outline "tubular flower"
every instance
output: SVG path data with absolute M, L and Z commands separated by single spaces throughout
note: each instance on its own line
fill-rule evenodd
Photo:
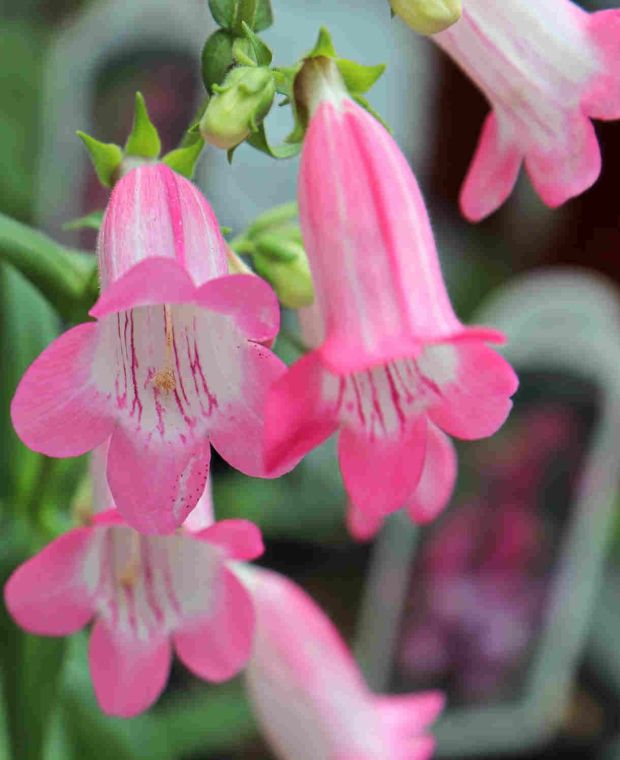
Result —
M 229 568 L 231 560 L 253 559 L 264 551 L 258 527 L 244 520 L 226 520 L 198 529 L 196 521 L 171 536 L 143 536 L 127 525 L 115 509 L 98 514 L 91 525 L 66 532 L 16 570 L 5 585 L 5 603 L 11 615 L 22 628 L 37 635 L 67 636 L 94 620 L 89 647 L 89 665 L 97 699 L 105 712 L 128 718 L 148 708 L 157 698 L 167 682 L 173 646 L 182 662 L 199 677 L 217 682 L 230 678 L 244 666 L 250 654 L 254 629 L 254 611 L 249 595 Z M 205 494 L 196 511 L 208 516 L 211 507 Z
M 351 654 L 329 619 L 297 585 L 275 573 L 253 567 L 243 570 L 242 578 L 251 594 L 256 614 L 256 631 L 253 653 L 246 671 L 246 684 L 255 715 L 279 760 L 424 760 L 432 755 L 435 740 L 425 732 L 443 708 L 443 696 L 436 692 L 412 695 L 378 696 L 369 691 Z
M 500 2 L 485 0 L 465 0 L 461 21 L 432 38 L 481 89 L 492 108 L 483 128 L 477 149 L 461 192 L 461 206 L 464 216 L 473 221 L 480 220 L 501 206 L 514 187 L 522 161 L 538 194 L 547 205 L 556 207 L 590 187 L 599 176 L 601 165 L 599 146 L 590 118 L 620 119 L 620 9 L 589 14 L 568 0 L 504 0 Z
M 451 446 L 441 431 L 468 440 L 493 434 L 506 419 L 517 383 L 513 370 L 486 342 L 503 340 L 503 335 L 490 329 L 465 327 L 456 319 L 444 286 L 427 213 L 414 176 L 391 136 L 375 119 L 346 96 L 333 68 L 327 67 L 313 92 L 314 106 L 303 149 L 299 182 L 300 221 L 316 290 L 313 333 L 317 346 L 274 383 L 268 397 L 265 428 L 267 468 L 277 468 L 289 455 L 301 456 L 340 428 L 339 459 L 344 481 L 352 503 L 372 521 L 419 499 L 414 516 L 429 519 L 442 505 L 425 491 L 432 473 L 444 480 L 441 490 L 449 496 L 455 468 Z M 314 59 L 312 66 L 325 66 L 325 59 Z M 330 181 L 325 182 L 324 167 L 329 165 Z M 425 466 L 429 474 L 419 483 Z
M 209 467 L 210 441 L 230 464 L 249 475 L 264 475 L 261 450 L 264 399 L 269 386 L 286 368 L 262 343 L 273 339 L 279 328 L 279 308 L 271 287 L 255 276 L 227 273 L 226 247 L 209 204 L 194 186 L 162 164 L 136 168 L 115 185 L 97 242 L 103 294 L 90 312 L 98 322 L 79 325 L 60 337 L 32 364 L 19 385 L 12 406 L 13 423 L 21 439 L 33 449 L 56 457 L 75 456 L 93 449 L 111 436 L 107 464 L 108 482 L 117 507 L 131 525 L 143 533 L 166 533 L 181 524 L 204 490 Z

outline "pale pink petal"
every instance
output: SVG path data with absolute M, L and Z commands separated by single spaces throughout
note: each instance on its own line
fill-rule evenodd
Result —
M 556 207 L 587 190 L 598 178 L 601 168 L 601 157 L 597 137 L 591 122 L 582 113 L 566 116 L 564 133 L 557 135 L 555 142 L 547 147 L 536 147 L 527 153 L 525 161 L 526 170 L 531 179 L 533 185 L 545 203 L 551 207 Z
M 89 553 L 92 547 L 93 530 L 88 528 L 77 528 L 61 536 L 15 570 L 4 587 L 5 604 L 10 614 L 21 627 L 32 633 L 43 635 L 64 636 L 81 629 L 93 615 L 93 598 L 88 576 Z
M 180 434 L 177 440 L 163 438 L 156 432 L 148 433 L 138 430 L 129 431 L 119 426 L 115 431 L 110 444 L 107 473 L 109 485 L 119 511 L 131 526 L 144 533 L 169 533 L 181 524 L 197 503 L 204 490 L 209 471 L 210 451 L 208 439 L 182 439 Z
M 220 520 L 209 527 L 194 535 L 195 539 L 203 540 L 220 547 L 225 550 L 226 558 L 240 560 L 254 560 L 264 552 L 264 546 L 260 530 L 254 523 L 243 519 Z
M 402 752 L 402 760 L 430 760 L 434 755 L 436 747 L 436 740 L 431 736 L 422 736 L 407 744 L 407 749 Z
M 272 384 L 265 407 L 265 466 L 269 473 L 276 472 L 290 459 L 299 459 L 330 436 L 338 427 L 335 411 L 326 403 L 322 392 L 324 372 L 318 354 L 312 351 L 297 362 L 284 374 Z
M 171 647 L 167 636 L 161 635 L 141 639 L 137 636 L 121 635 L 110 630 L 104 621 L 98 619 L 92 631 L 89 648 L 89 661 L 91 674 L 97 699 L 103 711 L 109 714 L 122 717 L 132 717 L 142 712 L 152 705 L 165 687 L 169 672 L 171 660 Z
M 512 191 L 517 180 L 523 157 L 506 126 L 499 123 L 496 113 L 491 112 L 487 117 L 482 130 L 477 148 L 461 191 L 460 202 L 462 212 L 467 219 L 474 222 L 483 219 L 501 206 Z
M 12 421 L 18 435 L 28 447 L 49 456 L 64 457 L 80 455 L 91 450 L 108 438 L 114 427 L 113 410 L 111 396 L 100 391 L 93 376 L 93 366 L 96 344 L 97 326 L 93 324 L 84 324 L 71 329 L 56 340 L 33 362 L 20 382 L 11 405 Z
M 475 439 L 492 435 L 505 421 L 512 406 L 510 398 L 518 386 L 518 381 L 513 369 L 497 352 L 480 342 L 463 340 L 447 345 L 428 348 L 418 364 L 427 385 L 427 390 L 433 401 L 429 402 L 428 413 L 431 420 L 448 434 L 465 439 Z
M 601 71 L 593 80 L 591 85 L 582 102 L 586 114 L 592 118 L 608 120 L 620 118 L 620 9 L 612 9 L 588 15 L 588 29 L 601 61 Z
M 445 707 L 445 697 L 442 692 L 434 691 L 414 694 L 394 695 L 383 695 L 375 697 L 375 703 L 384 725 L 393 736 L 399 735 L 402 740 L 408 736 L 413 736 L 421 734 L 433 724 Z
M 196 506 L 190 513 L 183 523 L 183 528 L 193 534 L 196 534 L 212 525 L 215 521 L 212 490 L 212 478 L 209 477 L 202 495 Z
M 363 510 L 350 501 L 347 508 L 346 519 L 347 527 L 350 534 L 356 541 L 363 542 L 367 541 L 374 537 L 383 525 L 384 519 L 384 514 L 379 511 L 374 512 Z
M 222 276 L 227 272 L 226 245 L 211 207 L 195 185 L 171 170 L 163 163 L 138 166 L 117 182 L 112 192 L 100 231 L 98 242 L 98 251 L 102 288 L 104 292 L 111 282 L 116 281 L 141 261 L 154 257 L 166 257 L 187 271 L 194 283 L 198 285 L 214 277 Z
M 345 486 L 351 500 L 359 509 L 374 515 L 378 512 L 386 514 L 402 507 L 418 484 L 424 463 L 427 425 L 425 417 L 421 415 L 407 424 L 401 435 L 393 435 L 371 439 L 366 433 L 346 427 L 341 431 L 338 450 L 340 466 Z
M 143 306 L 166 304 L 177 304 L 191 302 L 194 298 L 196 289 L 187 271 L 174 259 L 159 257 L 153 257 L 141 261 L 108 286 L 90 311 L 90 315 L 97 318 Z
M 411 499 L 407 502 L 407 511 L 413 521 L 417 523 L 426 523 L 432 521 L 442 510 L 447 504 L 453 492 L 457 474 L 457 461 L 456 452 L 451 440 L 434 425 L 429 422 L 428 429 L 425 462 L 420 480 Z
M 299 181 L 300 221 L 315 285 L 317 306 L 322 316 L 326 340 L 318 350 L 325 365 L 336 374 L 354 373 L 374 365 L 419 353 L 425 340 L 440 340 L 463 329 L 452 309 L 443 281 L 429 219 L 417 183 L 405 158 L 385 128 L 362 108 L 345 97 L 340 104 L 324 100 L 312 116 L 302 152 Z M 330 182 L 325 181 L 325 166 L 330 166 Z
M 266 414 L 270 413 L 266 402 L 269 390 L 274 384 L 278 385 L 286 371 L 284 363 L 265 347 L 255 343 L 246 342 L 239 347 L 236 358 L 230 357 L 231 364 L 235 360 L 239 375 L 234 385 L 217 390 L 218 408 L 210 434 L 212 443 L 220 455 L 231 465 L 247 475 L 265 477 L 276 477 L 288 471 L 298 463 L 300 455 L 295 451 L 286 451 L 273 469 L 267 473 L 263 458 L 263 445 Z
M 253 606 L 247 591 L 230 571 L 224 568 L 218 579 L 217 589 L 213 589 L 213 593 L 218 593 L 213 607 L 208 614 L 190 619 L 183 623 L 174 635 L 174 643 L 177 654 L 187 667 L 200 677 L 212 681 L 219 682 L 231 678 L 245 665 L 250 655 L 254 630 L 255 616 Z
M 249 339 L 263 343 L 272 340 L 279 330 L 280 316 L 278 301 L 274 292 L 265 280 L 254 275 L 242 274 L 234 274 L 211 280 L 200 287 L 197 293 L 197 302 L 204 307 L 233 317 L 241 332 Z

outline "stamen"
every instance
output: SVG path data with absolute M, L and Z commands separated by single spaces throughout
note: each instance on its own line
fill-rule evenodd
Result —
M 119 582 L 122 586 L 129 587 L 134 586 L 140 574 L 141 566 L 140 556 L 141 542 L 140 535 L 136 532 L 132 532 L 130 540 L 130 552 L 126 564 L 117 577 Z
M 176 386 L 176 381 L 173 366 L 173 343 L 174 337 L 171 311 L 169 305 L 163 305 L 164 315 L 164 327 L 166 343 L 166 358 L 164 367 L 158 370 L 153 377 L 152 382 L 158 390 L 167 393 L 175 390 Z

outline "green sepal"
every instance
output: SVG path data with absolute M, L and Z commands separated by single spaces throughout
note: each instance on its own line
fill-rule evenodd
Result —
M 286 159 L 295 156 L 301 151 L 302 142 L 289 142 L 288 140 L 277 146 L 271 146 L 268 142 L 264 126 L 262 123 L 256 131 L 247 138 L 246 142 L 256 149 L 276 159 Z
M 350 93 L 358 95 L 365 93 L 374 85 L 385 71 L 386 65 L 382 64 L 368 66 L 346 59 L 336 59 L 336 63 L 346 86 Z
M 99 181 L 106 187 L 111 187 L 123 159 L 123 151 L 119 146 L 113 143 L 105 143 L 101 142 L 81 131 L 77 131 L 76 134 L 81 139 L 89 153 Z
M 209 9 L 216 23 L 221 27 L 228 30 L 232 28 L 236 12 L 236 8 L 237 4 L 236 0 L 208 0 Z
M 103 219 L 104 211 L 102 210 L 96 210 L 88 214 L 65 223 L 61 226 L 63 230 L 68 230 L 91 229 L 99 230 Z
M 338 58 L 331 35 L 326 27 L 320 27 L 319 34 L 314 47 L 306 56 L 306 58 L 325 57 L 332 59 Z
M 276 86 L 276 90 L 279 94 L 284 95 L 287 100 L 292 100 L 293 96 L 293 88 L 295 79 L 301 67 L 301 63 L 291 67 L 280 67 L 273 70 L 274 75 L 274 79 Z M 279 105 L 284 105 L 287 103 L 282 103 Z
M 134 120 L 131 132 L 125 145 L 125 154 L 150 159 L 154 159 L 159 156 L 161 149 L 161 142 L 157 130 L 151 121 L 148 112 L 145 101 L 141 93 L 137 92 L 135 98 L 135 103 Z
M 256 62 L 259 66 L 266 66 L 270 65 L 273 59 L 273 55 L 271 50 L 252 30 L 245 22 L 242 22 L 242 27 L 245 35 L 251 44 L 254 54 Z
M 188 179 L 192 179 L 195 171 L 196 166 L 204 145 L 204 141 L 198 133 L 194 141 L 184 146 L 171 151 L 163 157 L 162 161 L 172 169 Z
M 218 30 L 207 39 L 202 51 L 202 76 L 205 87 L 209 93 L 213 93 L 213 85 L 221 84 L 224 80 L 229 69 L 234 65 L 233 50 L 233 45 L 235 41 L 235 37 L 229 32 L 222 30 Z
M 273 14 L 270 0 L 258 0 L 254 24 L 254 31 L 259 32 L 263 31 L 268 28 L 273 24 Z

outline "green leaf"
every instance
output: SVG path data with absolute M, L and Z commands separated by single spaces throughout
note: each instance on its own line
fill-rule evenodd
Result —
M 209 0 L 208 4 L 212 15 L 217 24 L 227 30 L 232 29 L 235 17 L 237 3 L 236 0 Z
M 272 51 L 251 29 L 245 22 L 242 22 L 242 27 L 246 37 L 252 45 L 256 61 L 259 66 L 267 66 L 271 64 L 273 57 Z
M 361 94 L 365 93 L 374 85 L 384 72 L 386 67 L 384 63 L 372 66 L 368 66 L 344 59 L 337 59 L 336 63 L 349 92 L 356 94 Z
M 162 160 L 166 164 L 173 170 L 189 179 L 193 177 L 198 160 L 204 146 L 204 140 L 197 134 L 194 142 L 182 147 L 173 150 L 164 156 Z
M 141 157 L 149 159 L 154 159 L 159 156 L 161 149 L 161 142 L 157 130 L 151 121 L 149 117 L 145 101 L 141 93 L 137 92 L 135 98 L 135 105 L 134 120 L 131 132 L 127 140 L 125 147 L 125 153 L 128 155 Z
M 111 143 L 103 143 L 88 135 L 81 131 L 77 131 L 77 135 L 82 141 L 87 149 L 99 180 L 105 187 L 111 187 L 114 181 L 115 175 L 123 159 L 123 153 L 121 149 L 118 145 Z
M 85 228 L 99 230 L 103 219 L 104 210 L 96 210 L 84 216 L 67 222 L 62 226 L 63 230 L 76 230 Z
M 254 25 L 254 31 L 259 32 L 269 28 L 273 23 L 273 15 L 270 0 L 258 0 Z
M 337 58 L 337 54 L 334 46 L 330 32 L 328 31 L 326 27 L 321 27 L 319 33 L 317 40 L 314 47 L 306 57 L 310 58 L 317 57 Z
M 234 36 L 228 32 L 223 30 L 219 30 L 209 37 L 206 42 L 202 52 L 202 76 L 205 87 L 211 94 L 213 85 L 217 85 L 223 82 L 228 71 L 234 64 L 233 53 L 233 44 L 235 40 Z
M 297 155 L 300 151 L 302 146 L 302 142 L 285 142 L 277 146 L 271 146 L 268 142 L 264 126 L 262 123 L 256 131 L 247 138 L 246 142 L 256 149 L 267 154 L 276 159 L 286 159 Z

